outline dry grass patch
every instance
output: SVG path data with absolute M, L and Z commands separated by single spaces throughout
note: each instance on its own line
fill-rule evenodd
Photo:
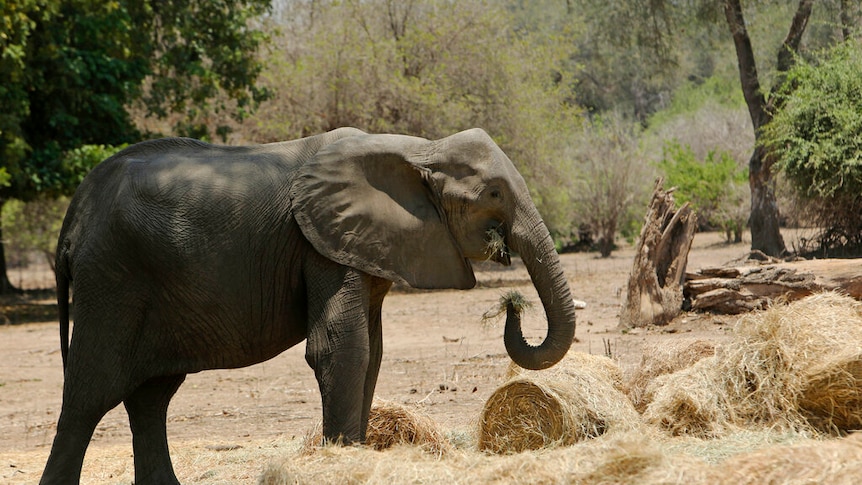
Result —
M 649 344 L 644 346 L 640 363 L 625 383 L 625 391 L 638 411 L 643 413 L 652 398 L 647 392 L 648 386 L 658 377 L 676 372 L 689 367 L 702 359 L 713 356 L 715 352 L 715 345 L 710 341 L 699 339 L 681 339 Z
M 637 483 L 645 485 L 678 483 L 712 485 L 736 483 L 738 464 L 747 463 L 746 457 L 766 456 L 770 448 L 785 450 L 789 448 L 774 443 L 800 443 L 800 449 L 828 444 L 837 448 L 844 446 L 843 440 L 818 441 L 791 434 L 780 434 L 770 431 L 741 433 L 715 440 L 702 440 L 691 438 L 670 438 L 638 429 L 619 433 L 608 434 L 570 446 L 502 455 L 482 453 L 472 449 L 457 449 L 443 456 L 430 455 L 414 447 L 399 446 L 380 452 L 358 447 L 326 447 L 312 455 L 294 454 L 272 463 L 262 473 L 259 484 L 265 485 L 338 483 L 359 484 L 419 483 L 476 484 L 569 484 L 574 483 L 605 484 Z M 806 459 L 810 470 L 822 470 L 836 465 L 831 461 L 837 458 L 851 460 L 852 454 L 821 452 Z M 839 480 L 804 483 L 848 483 Z
M 414 447 L 398 446 L 380 453 L 358 447 L 325 447 L 312 455 L 294 455 L 269 465 L 258 482 L 263 485 L 336 483 L 343 484 L 378 484 L 401 483 L 494 484 L 649 483 L 706 483 L 697 479 L 705 474 L 707 464 L 695 457 L 683 455 L 669 456 L 665 454 L 663 445 L 640 433 L 605 435 L 605 436 L 571 446 L 505 455 L 486 454 L 472 450 L 459 449 L 440 457 L 424 453 Z
M 392 402 L 381 400 L 375 400 L 370 412 L 365 444 L 372 449 L 378 451 L 390 448 L 397 445 L 412 445 L 427 453 L 438 455 L 451 451 L 453 447 L 449 440 L 436 422 L 412 409 Z M 306 436 L 303 442 L 302 448 L 306 454 L 313 453 L 321 448 L 322 438 L 322 424 L 318 423 Z
M 509 370 L 510 380 L 495 391 L 486 402 L 479 421 L 478 449 L 498 453 L 513 453 L 556 446 L 566 446 L 588 438 L 594 438 L 612 430 L 626 430 L 639 426 L 640 417 L 622 391 L 622 374 L 618 366 L 609 358 L 572 351 L 560 364 L 546 371 Z
M 715 483 L 738 485 L 820 484 L 841 485 L 856 485 L 862 476 L 862 435 L 854 434 L 842 439 L 823 441 L 810 441 L 790 446 L 774 446 L 755 452 L 734 457 L 721 464 L 718 468 Z
M 657 378 L 645 389 L 650 401 L 644 413 L 645 420 L 677 435 L 687 434 L 709 438 L 752 427 L 769 427 L 829 435 L 839 435 L 862 427 L 862 404 L 859 375 L 862 368 L 859 352 L 862 347 L 862 303 L 837 293 L 820 293 L 786 305 L 775 305 L 767 310 L 743 316 L 735 326 L 731 341 L 719 348 L 714 357 L 704 358 L 689 368 Z

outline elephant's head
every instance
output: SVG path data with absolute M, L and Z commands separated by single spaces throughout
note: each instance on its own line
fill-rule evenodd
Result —
M 325 147 L 300 169 L 291 191 L 295 216 L 302 230 L 315 249 L 332 260 L 390 280 L 399 281 L 417 288 L 472 288 L 476 283 L 470 260 L 492 259 L 508 265 L 510 248 L 520 254 L 543 303 L 548 319 L 548 334 L 542 345 L 532 346 L 524 341 L 517 312 L 508 312 L 505 342 L 511 358 L 523 368 L 540 369 L 553 365 L 565 355 L 574 339 L 575 311 L 569 288 L 549 233 L 531 199 L 527 185 L 510 160 L 483 130 L 473 129 L 436 141 L 400 135 L 359 135 L 342 139 Z

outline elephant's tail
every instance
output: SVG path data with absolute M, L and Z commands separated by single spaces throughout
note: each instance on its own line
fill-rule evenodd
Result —
M 56 266 L 57 297 L 58 305 L 60 342 L 60 347 L 64 372 L 66 368 L 69 350 L 70 310 L 69 297 L 70 279 L 66 271 L 66 264 Z

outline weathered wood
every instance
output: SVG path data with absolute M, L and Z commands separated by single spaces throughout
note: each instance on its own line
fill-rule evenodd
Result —
M 627 295 L 620 317 L 620 326 L 626 328 L 666 324 L 681 312 L 683 298 L 682 288 L 686 275 L 685 271 L 689 252 L 696 227 L 696 215 L 686 203 L 676 211 L 672 190 L 665 191 L 662 186 L 663 180 L 658 178 L 636 248 L 636 252 L 627 287 Z
M 767 307 L 771 302 L 779 298 L 786 301 L 798 299 L 818 291 L 838 290 L 862 301 L 862 259 L 826 259 L 777 263 L 757 264 L 720 268 L 705 268 L 693 274 L 687 274 L 684 290 L 693 310 L 729 314 L 736 314 Z

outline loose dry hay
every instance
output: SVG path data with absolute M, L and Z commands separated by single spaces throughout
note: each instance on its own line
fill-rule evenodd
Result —
M 733 485 L 821 484 L 840 485 L 858 484 L 862 475 L 862 434 L 854 434 L 842 439 L 823 441 L 813 441 L 791 446 L 774 446 L 755 452 L 733 457 L 716 467 L 718 472 L 713 483 Z
M 707 483 L 699 478 L 706 476 L 708 465 L 695 457 L 684 455 L 667 455 L 662 444 L 640 433 L 607 435 L 568 447 L 526 452 L 514 455 L 497 455 L 462 449 L 458 449 L 441 457 L 436 457 L 409 447 L 398 447 L 379 453 L 356 447 L 327 447 L 315 455 L 289 456 L 279 462 L 270 463 L 258 482 L 263 485 L 334 483 L 373 484 L 396 483 L 500 484 L 637 483 L 647 484 L 674 483 Z
M 806 376 L 799 400 L 799 405 L 803 415 L 816 429 L 829 431 L 838 434 L 848 430 L 859 429 L 862 422 L 862 348 L 844 357 L 836 357 L 832 361 L 814 368 Z
M 582 440 L 599 436 L 613 429 L 618 430 L 630 429 L 640 424 L 640 417 L 621 390 L 621 372 L 616 364 L 608 358 L 575 352 L 571 352 L 560 364 L 546 371 L 509 370 L 514 377 L 494 392 L 486 402 L 479 421 L 478 449 L 498 453 L 511 453 L 557 446 L 567 446 Z
M 400 446 L 379 453 L 364 447 L 326 447 L 311 456 L 290 452 L 282 459 L 271 463 L 261 476 L 259 483 L 264 485 L 333 483 L 378 484 L 388 483 L 513 484 L 566 484 L 573 483 L 606 484 L 636 483 L 645 485 L 678 483 L 711 485 L 816 483 L 847 485 L 857 482 L 862 474 L 862 433 L 839 439 L 817 440 L 792 433 L 778 433 L 774 430 L 746 431 L 718 439 L 672 438 L 638 430 L 631 430 L 619 433 L 609 433 L 595 439 L 564 447 L 504 455 L 487 454 L 471 449 L 456 449 L 442 456 L 428 454 L 415 447 Z
M 370 411 L 366 437 L 365 445 L 379 452 L 397 445 L 411 445 L 417 447 L 425 452 L 438 455 L 451 451 L 453 446 L 439 427 L 432 419 L 402 405 L 382 400 L 375 400 Z M 310 454 L 320 449 L 323 440 L 322 431 L 322 424 L 318 423 L 305 437 L 301 448 L 304 454 Z
M 701 438 L 716 438 L 734 430 L 729 425 L 727 395 L 719 390 L 724 384 L 723 377 L 716 370 L 718 360 L 714 357 L 707 357 L 680 371 L 658 377 L 647 386 L 644 399 L 648 404 L 643 415 L 645 421 L 667 431 L 674 436 L 693 436 Z
M 713 356 L 715 352 L 715 345 L 710 341 L 699 339 L 682 339 L 644 345 L 641 361 L 639 365 L 626 382 L 625 391 L 635 407 L 639 412 L 643 413 L 652 398 L 647 392 L 647 388 L 654 380 L 660 376 L 673 373 L 689 367 L 704 358 Z
M 714 357 L 704 359 L 689 368 L 655 379 L 646 389 L 650 402 L 643 414 L 647 422 L 658 425 L 676 435 L 686 434 L 708 438 L 719 436 L 744 427 L 773 427 L 835 435 L 862 428 L 862 391 L 859 386 L 862 366 L 862 303 L 836 293 L 820 293 L 786 305 L 776 305 L 765 311 L 745 315 L 736 325 L 731 342 L 719 348 Z

